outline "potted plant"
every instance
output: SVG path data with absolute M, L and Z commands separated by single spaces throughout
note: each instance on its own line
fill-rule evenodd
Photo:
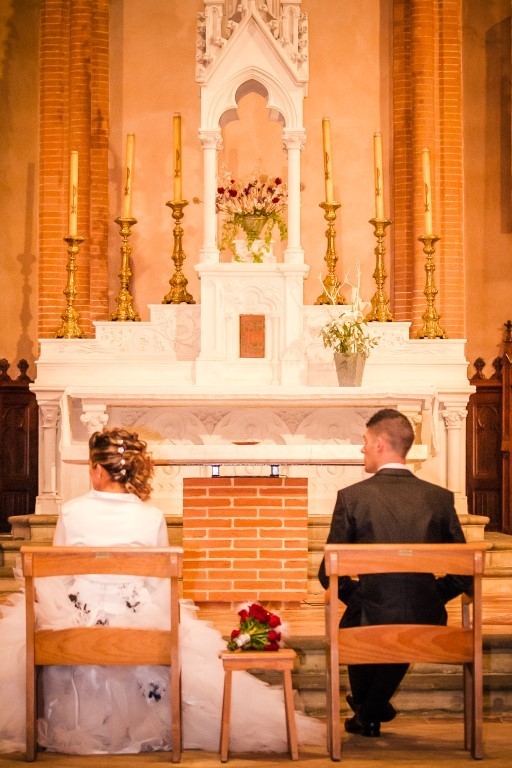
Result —
M 283 213 L 287 203 L 287 186 L 280 177 L 272 177 L 264 173 L 254 173 L 247 180 L 237 181 L 227 172 L 224 179 L 219 182 L 216 197 L 216 211 L 227 214 L 222 227 L 221 247 L 230 249 L 233 253 L 235 261 L 245 260 L 236 249 L 236 234 L 241 229 L 246 235 L 246 249 L 249 260 L 262 263 L 265 253 L 270 251 L 272 232 L 277 224 L 281 240 L 287 238 L 287 228 Z
M 359 290 L 360 284 L 360 269 L 358 263 L 357 267 L 358 279 L 357 287 L 348 282 L 348 273 L 343 283 L 336 286 L 335 292 L 330 292 L 324 287 L 326 293 L 333 305 L 337 306 L 342 286 L 351 285 L 351 303 L 336 315 L 330 313 L 330 318 L 321 329 L 320 333 L 325 348 L 333 350 L 339 386 L 361 386 L 365 362 L 371 351 L 378 343 L 379 338 L 371 334 L 363 313 L 366 306 L 369 306 L 369 302 L 363 302 L 360 298 Z

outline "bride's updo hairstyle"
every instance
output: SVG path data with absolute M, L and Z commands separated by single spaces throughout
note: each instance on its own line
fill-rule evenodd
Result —
M 89 444 L 90 458 L 93 468 L 99 464 L 107 471 L 112 481 L 117 482 L 125 486 L 127 492 L 136 494 L 141 500 L 145 500 L 150 496 L 151 490 L 150 480 L 153 473 L 153 465 L 151 457 L 147 452 L 147 445 L 145 441 L 139 439 L 138 435 L 121 428 L 111 428 L 100 432 L 96 432 L 90 437 Z

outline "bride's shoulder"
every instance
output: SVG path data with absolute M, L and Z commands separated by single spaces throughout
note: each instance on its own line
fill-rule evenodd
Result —
M 140 504 L 144 511 L 145 516 L 152 515 L 156 518 L 165 518 L 163 511 L 158 507 L 154 504 L 147 501 L 140 501 Z
M 68 514 L 73 511 L 77 509 L 81 509 L 89 505 L 92 501 L 91 492 L 88 492 L 82 495 L 72 498 L 63 503 L 61 509 L 61 514 Z

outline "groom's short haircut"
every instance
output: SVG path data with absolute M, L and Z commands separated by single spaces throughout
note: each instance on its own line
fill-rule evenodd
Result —
M 401 456 L 405 458 L 414 441 L 414 432 L 411 424 L 405 415 L 394 409 L 386 408 L 378 411 L 367 422 L 366 427 L 372 431 L 376 436 L 384 436 L 392 450 L 396 452 Z

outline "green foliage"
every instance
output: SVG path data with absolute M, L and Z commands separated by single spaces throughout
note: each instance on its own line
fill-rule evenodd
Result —
M 270 246 L 274 226 L 277 225 L 279 230 L 281 241 L 287 238 L 287 229 L 285 221 L 282 215 L 276 211 L 269 213 L 254 213 L 250 214 L 238 213 L 233 213 L 230 217 L 225 219 L 222 226 L 221 248 L 230 250 L 236 257 L 236 253 L 234 241 L 239 230 L 245 232 L 247 240 L 247 247 L 250 252 L 255 241 L 261 239 L 266 247 Z M 258 252 L 251 253 L 254 262 L 262 263 L 262 259 Z M 253 221 L 255 218 L 260 220 L 261 227 L 253 227 Z
M 363 319 L 356 320 L 348 314 L 337 317 L 331 316 L 331 319 L 325 324 L 321 330 L 321 335 L 323 342 L 325 348 L 329 348 L 338 353 L 350 354 L 361 353 L 368 357 L 370 350 L 378 344 L 378 338 L 370 336 L 366 323 Z

